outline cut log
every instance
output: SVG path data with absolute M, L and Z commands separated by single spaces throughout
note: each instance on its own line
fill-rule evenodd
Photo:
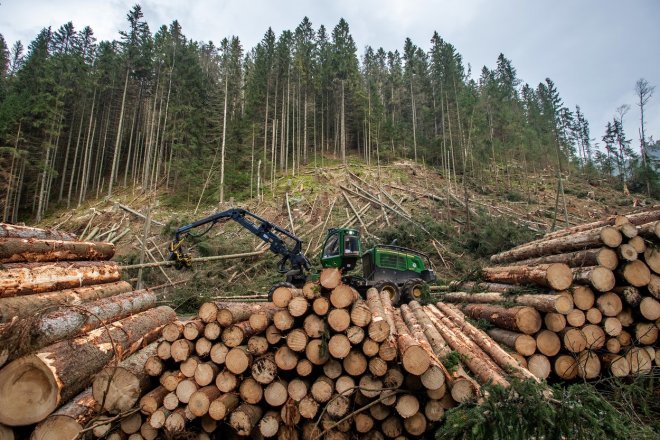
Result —
M 223 395 L 216 399 L 210 404 L 208 413 L 211 418 L 218 421 L 223 419 L 237 408 L 240 402 L 238 396 L 234 394 L 227 393 Z
M 249 352 L 246 346 L 240 346 L 231 349 L 228 353 L 225 360 L 225 364 L 227 368 L 231 373 L 236 374 L 241 374 L 246 371 L 251 367 L 252 363 L 252 356 Z
M 29 324 L 30 332 L 29 337 L 23 338 L 14 335 L 10 331 L 0 337 L 1 352 L 6 352 L 8 362 L 24 354 L 44 347 L 55 342 L 88 332 L 101 326 L 103 322 L 113 322 L 154 307 L 157 299 L 154 293 L 144 290 L 120 294 L 112 297 L 100 299 L 83 305 L 60 308 L 44 315 L 37 315 Z
M 529 335 L 511 331 L 498 328 L 492 328 L 486 331 L 492 339 L 513 349 L 518 353 L 524 356 L 530 356 L 536 352 L 536 340 L 534 337 Z
M 635 325 L 635 336 L 637 340 L 640 344 L 647 345 L 653 345 L 657 340 L 659 331 L 657 326 L 653 323 L 644 322 L 640 322 Z
M 194 319 L 189 321 L 184 325 L 183 334 L 184 338 L 190 341 L 194 341 L 200 337 L 203 333 L 205 326 L 205 322 L 201 319 Z
M 327 319 L 327 323 L 329 327 L 333 330 L 338 333 L 344 332 L 351 324 L 350 314 L 348 310 L 344 309 L 332 309 L 328 315 Z
M 216 319 L 219 324 L 224 328 L 240 322 L 249 320 L 251 315 L 262 312 L 274 312 L 279 308 L 270 302 L 248 303 L 217 302 L 216 305 L 218 309 Z
M 139 431 L 142 424 L 142 416 L 138 413 L 134 413 L 125 417 L 120 420 L 120 426 L 121 432 L 129 435 L 137 433 Z
M 286 342 L 288 347 L 295 352 L 304 352 L 307 345 L 308 337 L 304 330 L 299 328 L 291 330 L 286 337 Z
M 219 373 L 216 377 L 216 386 L 224 393 L 229 393 L 235 390 L 238 386 L 239 378 L 238 380 L 237 376 L 226 369 Z
M 351 352 L 344 358 L 342 363 L 343 367 L 347 374 L 354 376 L 361 376 L 366 371 L 368 366 L 368 362 L 364 354 L 359 351 L 355 350 L 351 350 Z
M 611 226 L 604 226 L 599 228 L 588 230 L 565 236 L 541 240 L 525 244 L 512 249 L 492 256 L 491 262 L 499 264 L 511 261 L 521 260 L 529 258 L 536 258 L 545 255 L 550 255 L 571 252 L 591 248 L 606 246 L 612 248 L 618 247 L 622 241 L 622 234 L 615 228 Z
M 628 243 L 629 244 L 634 247 L 637 253 L 639 254 L 643 254 L 646 249 L 646 245 L 645 240 L 639 235 L 629 240 Z
M 326 376 L 333 380 L 337 379 L 339 377 L 344 373 L 343 368 L 341 362 L 335 359 L 330 359 L 322 366 L 323 372 Z
M 559 332 L 565 328 L 567 323 L 565 315 L 560 314 L 556 313 L 547 313 L 544 317 L 544 322 L 547 329 L 555 332 Z
M 539 352 L 544 355 L 551 357 L 556 355 L 560 351 L 561 347 L 561 342 L 559 338 L 556 333 L 548 330 L 541 330 L 536 336 L 536 344 Z M 550 371 L 550 365 L 548 361 L 548 375 Z
M 0 223 L 0 237 L 5 238 L 16 238 L 27 239 L 48 240 L 76 241 L 77 237 L 73 234 L 56 229 L 43 229 L 34 227 L 15 225 L 4 223 Z
M 289 330 L 293 328 L 294 322 L 294 318 L 287 309 L 280 309 L 274 313 L 273 318 L 273 324 L 277 329 L 281 331 L 285 331 Z
M 649 284 L 651 279 L 651 273 L 646 263 L 640 260 L 636 260 L 626 264 L 621 268 L 619 272 L 621 276 L 626 282 L 628 284 L 635 287 L 643 287 Z
M 507 308 L 496 306 L 476 304 L 470 304 L 463 307 L 462 311 L 467 315 L 475 319 L 484 319 L 492 323 L 498 327 L 527 334 L 534 334 L 541 328 L 542 322 L 539 312 L 533 308 L 520 306 L 517 307 Z
M 601 323 L 603 319 L 602 314 L 599 309 L 595 308 L 590 308 L 592 309 L 587 310 L 585 314 L 586 318 L 587 321 L 592 324 L 597 324 Z M 614 318 L 606 318 L 609 319 L 616 319 Z
M 437 303 L 436 307 L 454 323 L 455 327 L 459 329 L 494 361 L 503 371 L 509 372 L 522 379 L 535 379 L 519 366 L 515 359 L 513 358 L 489 337 L 486 333 L 470 324 L 460 310 L 443 303 Z M 559 349 L 559 342 L 557 339 L 557 352 Z M 410 305 L 417 304 L 413 302 Z
M 201 387 L 207 386 L 212 383 L 219 372 L 220 368 L 219 366 L 212 362 L 199 362 L 196 367 L 193 378 L 195 382 Z
M 262 409 L 258 406 L 243 403 L 231 413 L 230 422 L 231 427 L 235 429 L 238 435 L 245 436 L 249 435 L 253 430 L 261 418 L 263 413 Z
M 598 356 L 595 352 L 589 350 L 585 350 L 578 355 L 577 364 L 578 376 L 584 379 L 590 380 L 599 377 L 601 370 L 601 364 L 600 360 Z
M 341 282 L 341 271 L 336 268 L 326 268 L 321 271 L 319 281 L 323 288 L 331 290 L 337 287 Z
M 270 345 L 275 345 L 279 343 L 282 339 L 283 337 L 281 332 L 275 325 L 271 325 L 266 329 L 265 334 L 266 339 Z
M 565 380 L 571 380 L 576 378 L 578 374 L 578 367 L 576 359 L 572 356 L 566 355 L 559 355 L 555 360 L 553 368 L 554 372 L 561 378 Z
M 574 279 L 576 283 L 581 283 L 590 285 L 596 290 L 600 292 L 605 292 L 609 291 L 614 287 L 616 282 L 614 274 L 611 270 L 601 266 L 590 266 L 592 267 L 573 268 L 573 273 Z
M 643 317 L 650 321 L 654 321 L 660 318 L 660 302 L 655 299 L 651 297 L 644 297 L 641 301 L 639 305 L 639 311 Z
M 328 342 L 328 350 L 331 356 L 337 359 L 344 359 L 348 354 L 351 350 L 352 346 L 347 336 L 343 334 L 334 334 Z M 376 354 L 378 350 L 378 345 L 376 345 Z
M 408 372 L 415 375 L 422 375 L 427 371 L 431 364 L 431 359 L 429 355 L 415 338 L 411 335 L 410 331 L 405 324 L 402 318 L 400 310 L 395 310 L 393 317 L 397 333 L 397 343 L 401 357 L 401 361 L 404 369 Z
M 196 354 L 201 357 L 205 357 L 209 355 L 213 345 L 213 343 L 209 340 L 204 337 L 202 337 L 195 341 L 194 348 Z
M 272 303 L 275 307 L 282 308 L 286 308 L 291 300 L 296 297 L 302 297 L 304 298 L 302 289 L 284 286 L 280 286 L 275 289 L 272 294 Z
M 178 383 L 175 393 L 177 398 L 180 403 L 187 404 L 189 400 L 193 393 L 197 391 L 199 387 L 194 380 L 190 379 L 185 379 Z
M 288 396 L 288 385 L 285 381 L 281 380 L 277 380 L 272 382 L 265 388 L 263 397 L 265 401 L 269 406 L 274 407 L 281 407 L 287 400 Z
M 298 361 L 298 357 L 296 353 L 287 346 L 282 346 L 277 349 L 274 356 L 274 360 L 278 368 L 285 371 L 289 371 L 294 370 L 297 366 Z M 311 340 L 306 349 L 306 350 L 310 350 L 310 344 L 318 340 Z M 308 352 L 308 359 L 313 363 L 315 363 L 316 359 L 310 359 L 309 354 Z
M 587 348 L 587 342 L 585 336 L 580 329 L 568 327 L 561 331 L 560 334 L 562 338 L 563 346 L 565 349 L 573 353 L 579 353 L 583 351 Z
M 621 296 L 627 304 L 633 307 L 637 307 L 641 301 L 642 297 L 638 288 L 630 286 L 616 286 L 611 290 L 615 293 Z
M 6 238 L 0 237 L 0 264 L 13 263 L 48 262 L 86 260 L 109 260 L 114 256 L 115 248 L 113 243 L 76 241 L 48 240 L 16 238 Z
M 155 354 L 158 343 L 154 342 L 122 361 L 116 367 L 110 366 L 103 369 L 94 377 L 92 384 L 93 396 L 102 409 L 112 414 L 117 414 L 128 410 L 135 406 L 141 396 L 146 392 L 150 385 L 150 377 L 146 372 L 144 367 L 147 359 Z
M 185 428 L 186 422 L 189 420 L 186 416 L 186 412 L 184 408 L 178 408 L 170 413 L 165 422 L 164 426 L 166 431 L 171 435 L 182 432 Z
M 121 277 L 118 265 L 114 262 L 88 262 L 60 262 L 43 264 L 39 263 L 16 263 L 4 265 L 0 280 L 0 298 L 22 295 L 28 295 L 92 285 L 119 281 Z
M 588 310 L 593 307 L 595 300 L 595 295 L 593 291 L 590 287 L 582 285 L 574 285 L 572 289 L 573 295 L 573 300 L 575 307 L 579 309 L 584 311 Z
M 326 330 L 326 326 L 324 320 L 315 314 L 309 314 L 304 320 L 303 324 L 303 328 L 307 336 L 311 338 L 319 338 L 323 335 Z
M 248 377 L 242 381 L 239 387 L 239 395 L 242 401 L 249 404 L 257 404 L 262 401 L 263 395 L 263 386 L 251 377 Z
M 312 300 L 320 296 L 321 292 L 320 284 L 316 281 L 309 281 L 304 284 L 303 289 L 303 294 L 307 299 Z
M 210 322 L 205 325 L 203 333 L 204 337 L 205 338 L 210 341 L 216 341 L 220 336 L 222 332 L 221 326 L 216 322 Z
M 380 348 L 378 343 L 369 338 L 368 338 L 363 342 L 362 347 L 362 352 L 368 357 L 372 357 L 379 353 L 379 348 Z
M 630 370 L 632 375 L 643 375 L 648 374 L 651 370 L 653 365 L 653 361 L 648 353 L 644 348 L 634 347 L 628 351 L 625 357 L 628 362 L 630 366 Z
M 551 374 L 552 368 L 550 362 L 546 356 L 542 354 L 535 354 L 528 359 L 528 369 L 533 375 L 539 379 L 543 380 L 547 378 Z
M 560 263 L 552 263 L 533 266 L 520 266 L 490 267 L 482 270 L 482 274 L 485 279 L 492 282 L 500 282 L 518 284 L 536 284 L 551 288 L 560 291 L 567 289 L 572 283 L 573 279 L 573 275 L 570 268 L 566 264 Z
M 607 338 L 605 333 L 601 327 L 593 324 L 588 324 L 590 325 L 586 325 L 581 329 L 586 341 L 587 349 L 590 350 L 598 350 L 604 346 Z
M 117 295 L 131 291 L 132 287 L 128 282 L 122 281 L 116 282 L 68 289 L 54 292 L 7 298 L 0 298 L 0 323 L 8 322 L 15 316 L 20 318 L 30 316 L 41 310 L 45 310 L 56 306 L 73 305 L 77 305 Z
M 307 299 L 301 296 L 302 297 L 297 297 L 292 299 L 289 303 L 287 308 L 288 308 L 290 314 L 294 317 L 301 317 L 306 314 L 309 307 L 309 304 Z
M 340 284 L 332 290 L 329 297 L 331 304 L 336 308 L 346 308 L 352 305 L 359 297 L 357 291 L 350 286 L 345 284 Z
M 461 332 L 449 318 L 435 306 L 431 305 L 425 307 L 427 314 L 434 325 L 450 347 L 461 355 L 465 363 L 477 378 L 484 383 L 490 382 L 508 387 L 509 383 L 504 377 L 503 371 L 475 344 Z
M 163 399 L 170 392 L 161 385 L 146 393 L 140 398 L 139 407 L 142 413 L 146 415 L 152 415 L 163 403 Z
M 248 338 L 254 335 L 257 332 L 250 326 L 249 319 L 235 324 L 231 325 L 223 330 L 221 338 L 225 346 L 232 348 L 242 345 L 247 342 Z
M 159 379 L 160 383 L 163 387 L 169 391 L 175 391 L 177 386 L 181 381 L 185 379 L 185 376 L 179 371 L 167 371 L 161 375 Z
M 584 312 L 577 309 L 575 309 L 566 315 L 566 320 L 568 324 L 573 327 L 580 327 L 584 324 L 586 320 L 586 316 Z
M 601 248 L 581 250 L 573 252 L 550 255 L 545 255 L 540 257 L 527 259 L 513 262 L 512 265 L 521 266 L 529 266 L 541 264 L 562 263 L 567 264 L 570 268 L 589 266 L 602 266 L 612 270 L 616 269 L 618 262 L 617 253 L 613 250 L 606 247 Z
M 330 303 L 327 297 L 319 297 L 314 300 L 312 304 L 312 308 L 315 314 L 319 316 L 325 316 L 328 312 L 330 308 Z
M 653 246 L 648 246 L 644 253 L 644 260 L 647 266 L 656 274 L 660 274 L 660 251 L 657 247 Z
M 618 315 L 623 309 L 623 305 L 620 297 L 616 294 L 612 292 L 608 292 L 599 296 L 596 302 L 597 308 L 601 311 L 604 316 L 609 317 L 614 317 Z
M 651 240 L 657 240 L 660 236 L 660 222 L 656 221 L 651 221 L 644 224 L 639 225 L 638 231 L 638 235 Z M 660 220 L 656 218 L 655 220 Z
M 612 337 L 614 338 L 609 338 L 606 342 L 605 346 L 606 350 L 610 353 L 615 354 L 619 353 L 621 350 L 621 345 L 619 341 L 616 337 Z
M 380 297 L 380 293 L 374 288 L 367 289 L 367 303 L 371 312 L 372 319 L 368 327 L 368 334 L 371 339 L 379 343 L 385 341 L 390 335 L 390 326 L 385 318 L 385 314 Z
M 427 428 L 427 420 L 423 412 L 419 412 L 404 420 L 404 425 L 405 431 L 415 438 L 422 435 L 426 432 Z
M 319 405 L 317 401 L 310 395 L 302 397 L 298 406 L 301 417 L 307 419 L 311 419 L 315 418 L 318 413 Z
M 635 247 L 629 244 L 625 243 L 619 246 L 617 250 L 617 254 L 618 254 L 622 261 L 626 261 L 630 262 L 638 259 L 638 253 Z
M 656 274 L 651 274 L 651 279 L 648 285 L 647 286 L 648 291 L 656 300 L 660 300 L 660 276 L 654 275 Z
M 513 302 L 522 305 L 532 307 L 540 311 L 547 312 L 555 312 L 565 314 L 573 309 L 573 299 L 571 295 L 567 293 L 555 294 L 532 294 L 510 295 L 497 292 L 484 292 L 480 293 L 460 292 L 447 292 L 440 296 L 443 302 L 460 303 L 494 304 L 501 303 L 508 303 Z
M 357 299 L 354 303 L 352 307 L 350 316 L 352 324 L 359 327 L 365 327 L 371 322 L 372 316 L 371 311 L 368 305 L 365 301 L 361 299 Z
M 607 368 L 610 373 L 615 377 L 624 377 L 630 375 L 631 371 L 630 365 L 628 361 L 625 356 L 621 356 L 616 354 L 609 353 L 605 353 L 600 355 L 602 362 Z
M 446 376 L 448 372 L 434 352 L 430 342 L 426 336 L 420 323 L 417 319 L 411 308 L 413 306 L 419 306 L 419 302 L 413 301 L 408 305 L 402 304 L 400 308 L 402 317 L 412 336 L 416 339 L 427 354 L 430 361 L 430 367 L 420 376 L 420 380 L 424 388 L 435 390 L 440 388 L 445 384 Z M 383 368 L 386 370 L 386 366 Z
M 76 396 L 68 403 L 60 408 L 36 426 L 30 438 L 34 440 L 69 440 L 77 437 L 80 432 L 97 413 L 95 408 L 96 402 L 93 397 L 91 389 L 89 388 Z M 2 430 L 0 430 L 0 436 L 3 440 L 8 437 L 3 436 Z
M 51 345 L 31 355 L 15 360 L 0 371 L 0 422 L 12 426 L 18 426 L 37 422 L 42 420 L 55 409 L 89 385 L 93 374 L 99 371 L 115 357 L 120 359 L 130 355 L 159 336 L 162 326 L 175 320 L 176 314 L 171 308 L 163 306 L 143 312 L 113 323 L 104 328 L 94 330 L 86 335 L 70 341 L 65 341 Z
M 294 378 L 289 382 L 287 386 L 287 390 L 288 396 L 292 399 L 297 402 L 301 401 L 307 394 L 309 389 L 309 385 L 307 381 L 298 378 Z
M 274 355 L 271 352 L 256 359 L 252 365 L 251 370 L 251 377 L 259 383 L 266 385 L 272 383 L 277 374 L 277 366 Z
M 272 437 L 276 435 L 280 427 L 281 418 L 278 411 L 269 411 L 262 417 L 259 423 L 259 431 L 263 437 L 268 438 Z
M 173 360 L 178 363 L 182 362 L 192 355 L 194 348 L 194 344 L 190 341 L 186 339 L 179 339 L 171 344 L 170 351 Z
M 329 353 L 323 347 L 323 341 L 320 339 L 311 339 L 308 343 L 305 352 L 306 357 L 312 364 L 317 365 L 322 365 L 329 360 Z M 295 353 L 291 352 L 295 357 Z

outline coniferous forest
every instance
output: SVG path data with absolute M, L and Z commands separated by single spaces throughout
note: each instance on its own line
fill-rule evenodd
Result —
M 452 184 L 460 186 L 488 180 L 505 190 L 511 167 L 524 174 L 547 170 L 557 176 L 558 188 L 563 191 L 563 177 L 579 172 L 591 179 L 609 180 L 620 188 L 658 197 L 659 190 L 652 152 L 659 147 L 645 131 L 644 108 L 655 89 L 644 80 L 630 79 L 639 101 L 615 110 L 607 127 L 591 127 L 579 107 L 566 107 L 556 84 L 549 78 L 538 84 L 528 84 L 518 77 L 513 62 L 501 53 L 491 66 L 474 70 L 452 44 L 436 33 L 420 43 L 405 39 L 401 48 L 360 48 L 343 18 L 332 29 L 303 18 L 299 25 L 278 35 L 268 28 L 255 48 L 245 48 L 237 35 L 224 38 L 218 44 L 188 40 L 177 20 L 154 31 L 145 20 L 139 5 L 128 12 L 124 30 L 112 41 L 97 41 L 90 27 L 77 28 L 70 21 L 57 29 L 45 28 L 26 46 L 0 38 L 0 207 L 3 221 L 13 222 L 28 219 L 39 221 L 51 208 L 73 208 L 92 198 L 107 196 L 124 187 L 164 191 L 184 203 L 216 203 L 268 193 L 276 177 L 299 174 L 301 168 L 359 159 L 371 164 L 384 164 L 402 158 L 434 166 Z M 631 109 L 641 110 L 641 120 L 636 120 Z

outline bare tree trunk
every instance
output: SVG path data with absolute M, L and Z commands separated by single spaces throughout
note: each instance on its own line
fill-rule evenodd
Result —
M 112 163 L 111 168 L 111 172 L 108 187 L 108 196 L 112 196 L 112 192 L 115 175 L 118 164 L 118 160 L 120 152 L 123 121 L 125 110 L 125 104 L 128 85 L 129 73 L 129 69 L 127 68 L 125 77 L 125 81 L 122 99 L 119 122 L 118 124 Z
M 223 122 L 222 142 L 221 151 L 220 180 L 220 204 L 224 204 L 224 188 L 225 166 L 226 135 L 227 110 L 228 90 L 228 75 L 226 72 L 225 77 L 225 90 L 224 99 Z

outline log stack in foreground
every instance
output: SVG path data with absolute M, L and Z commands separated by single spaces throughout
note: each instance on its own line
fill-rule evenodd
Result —
M 459 310 L 445 305 L 423 306 L 415 302 L 395 308 L 386 294 L 370 289 L 362 299 L 352 287 L 342 284 L 337 269 L 325 269 L 319 283 L 309 283 L 302 289 L 281 287 L 274 291 L 272 303 L 234 303 L 212 302 L 201 305 L 197 319 L 167 325 L 153 353 L 140 361 L 144 366 L 142 373 L 130 365 L 120 365 L 127 385 L 111 387 L 113 394 L 107 394 L 109 371 L 99 374 L 93 384 L 92 393 L 98 404 L 105 399 L 105 408 L 120 414 L 130 410 L 135 393 L 141 393 L 134 425 L 161 439 L 185 432 L 211 433 L 229 426 L 237 435 L 286 439 L 348 438 L 355 434 L 375 438 L 413 437 L 421 435 L 443 419 L 444 411 L 460 402 L 472 401 L 480 397 L 480 383 L 493 382 L 507 387 L 512 377 L 538 380 L 486 334 L 468 324 Z M 157 379 L 159 385 L 149 389 L 145 375 Z
M 150 388 L 148 375 L 143 374 L 145 358 L 155 353 L 162 328 L 176 319 L 176 313 L 169 307 L 157 307 L 155 294 L 147 290 L 133 291 L 130 284 L 120 280 L 120 272 L 116 263 L 108 261 L 115 253 L 112 243 L 80 242 L 69 234 L 58 231 L 0 224 L 0 331 L 0 425 L 9 433 L 13 427 L 30 425 L 40 422 L 31 437 L 38 439 L 71 439 L 88 424 L 96 422 L 99 412 L 116 412 L 118 408 L 132 408 L 142 393 Z M 97 402 L 91 386 L 95 378 L 108 377 L 107 371 L 112 371 L 112 380 L 107 380 L 102 406 Z
M 504 265 L 483 269 L 484 283 L 454 284 L 453 288 L 471 290 L 437 293 L 436 298 L 458 305 L 465 314 L 472 318 L 488 321 L 493 328 L 487 331 L 491 337 L 511 350 L 535 375 L 544 378 L 553 374 L 563 379 L 594 379 L 606 374 L 624 376 L 649 373 L 652 367 L 660 362 L 657 346 L 660 306 L 660 209 L 627 216 L 614 216 L 599 222 L 574 227 L 548 234 L 543 238 L 493 256 L 490 261 Z M 567 274 L 572 280 L 566 283 Z

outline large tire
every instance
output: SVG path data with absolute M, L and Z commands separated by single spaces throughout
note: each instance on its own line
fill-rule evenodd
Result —
M 284 287 L 295 288 L 295 287 L 292 283 L 286 282 L 281 282 L 274 284 L 270 289 L 268 293 L 268 301 L 272 303 L 272 296 L 275 290 L 280 287 Z
M 398 305 L 401 300 L 401 292 L 398 286 L 394 282 L 390 281 L 379 281 L 374 286 L 379 292 L 383 291 L 387 291 L 390 297 L 391 301 L 394 306 Z
M 403 285 L 402 288 L 402 302 L 407 303 L 413 300 L 418 301 L 422 298 L 424 290 L 423 290 L 426 283 L 420 278 L 415 278 L 407 280 Z

